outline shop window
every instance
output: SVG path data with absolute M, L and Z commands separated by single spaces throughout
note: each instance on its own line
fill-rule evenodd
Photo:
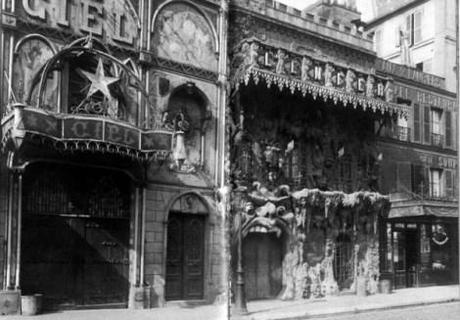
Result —
M 440 169 L 431 168 L 430 171 L 430 196 L 436 198 L 443 196 L 441 180 L 442 178 L 442 170 Z

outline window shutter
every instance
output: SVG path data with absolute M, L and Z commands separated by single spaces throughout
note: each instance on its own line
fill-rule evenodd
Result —
M 424 108 L 424 142 L 428 144 L 431 144 L 430 120 L 430 107 L 426 106 Z
M 423 192 L 424 186 L 426 183 L 424 177 L 424 169 L 423 165 L 413 164 L 411 170 L 412 168 L 412 192 L 419 195 Z
M 445 195 L 450 198 L 454 196 L 453 183 L 453 172 L 450 170 L 444 170 L 445 180 Z
M 446 147 L 451 147 L 452 145 L 452 115 L 450 111 L 446 111 L 445 114 L 445 139 Z
M 421 29 L 422 23 L 422 11 L 418 11 L 414 13 L 414 23 L 413 21 L 414 27 L 413 25 L 414 33 L 414 38 L 413 43 L 417 43 L 421 41 L 422 39 L 422 27 Z
M 414 142 L 420 142 L 420 108 L 419 104 L 414 104 L 414 110 L 413 108 L 414 116 L 414 129 L 413 127 L 414 135 Z
M 406 16 L 406 27 L 405 32 L 408 34 L 409 38 L 409 45 L 412 45 L 413 43 L 413 30 L 412 25 L 413 17 L 411 13 L 410 15 Z

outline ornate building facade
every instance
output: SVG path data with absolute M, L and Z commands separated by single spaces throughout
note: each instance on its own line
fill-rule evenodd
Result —
M 395 288 L 454 282 L 457 270 L 458 250 L 455 223 L 458 218 L 454 187 L 457 167 L 455 133 L 457 111 L 454 94 L 446 90 L 444 79 L 415 69 L 379 59 L 373 50 L 373 34 L 348 21 L 346 17 L 360 17 L 352 1 L 322 1 L 302 11 L 271 0 L 267 1 L 233 1 L 230 9 L 229 38 L 231 93 L 229 125 L 231 178 L 234 184 L 233 213 L 233 279 L 232 286 L 237 310 L 244 310 L 244 300 L 267 298 L 308 299 L 344 292 L 377 293 L 383 280 L 390 280 Z M 417 187 L 403 195 L 398 193 L 404 186 Z M 342 12 L 340 19 L 334 17 L 333 12 Z
M 454 201 L 457 164 L 455 95 L 445 90 L 444 79 L 379 59 L 373 49 L 373 35 L 348 22 L 346 18 L 359 16 L 353 1 L 320 1 L 322 9 L 299 11 L 272 0 L 58 1 L 3 0 L 1 9 L 0 72 L 1 129 L 0 190 L 1 285 L 7 296 L 43 293 L 45 308 L 69 308 L 102 306 L 159 307 L 176 300 L 205 302 L 222 301 L 230 289 L 238 308 L 244 309 L 245 298 L 311 299 L 340 292 L 377 293 L 381 280 L 392 280 L 395 287 L 453 282 L 457 233 L 451 226 L 458 218 Z M 329 14 L 345 13 L 339 21 Z M 227 272 L 232 277 L 231 288 L 227 287 Z
M 4 290 L 26 294 L 43 294 L 45 308 L 71 308 L 96 305 L 127 306 L 137 308 L 162 306 L 170 300 L 193 300 L 212 302 L 226 292 L 225 262 L 223 254 L 223 216 L 216 201 L 216 191 L 222 184 L 223 146 L 226 70 L 226 1 L 86 1 L 3 0 L 1 10 L 1 60 L 0 95 L 2 120 L 1 188 L 0 197 L 2 253 L 1 284 Z

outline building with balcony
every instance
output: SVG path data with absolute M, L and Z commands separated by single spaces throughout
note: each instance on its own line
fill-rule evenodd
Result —
M 244 309 L 244 301 L 264 298 L 307 299 L 340 293 L 377 293 L 380 280 L 391 280 L 395 288 L 455 282 L 458 258 L 457 233 L 454 222 L 458 220 L 455 187 L 457 165 L 456 150 L 456 96 L 446 89 L 446 79 L 379 58 L 374 51 L 373 33 L 365 31 L 355 23 L 359 14 L 353 1 L 320 1 L 304 10 L 299 10 L 275 1 L 262 1 L 233 1 L 230 7 L 229 40 L 231 92 L 229 126 L 231 176 L 234 186 L 232 205 L 233 292 L 236 310 Z M 338 12 L 344 12 L 339 19 L 333 16 Z
M 227 7 L 225 1 L 21 1 L 2 1 L 1 13 L 0 106 L 2 132 L 0 165 L 1 285 L 5 293 L 43 294 L 44 308 L 69 308 L 103 306 L 157 307 L 174 300 L 191 300 L 206 303 L 226 294 L 225 260 L 223 246 L 223 216 L 216 201 L 216 191 L 222 184 L 223 146 L 226 70 L 226 23 Z M 10 308 L 18 303 L 7 301 Z
M 366 21 L 366 29 L 375 31 L 374 49 L 379 57 L 389 61 L 410 66 L 422 71 L 439 76 L 445 79 L 445 88 L 450 91 L 455 92 L 456 88 L 456 79 L 455 56 L 456 40 L 455 25 L 456 1 L 450 0 L 427 0 L 383 1 L 377 0 L 368 5 L 374 9 L 372 21 Z

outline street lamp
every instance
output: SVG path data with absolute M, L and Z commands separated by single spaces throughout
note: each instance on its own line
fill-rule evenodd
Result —
M 233 192 L 233 207 L 235 222 L 236 231 L 237 243 L 237 263 L 236 270 L 235 293 L 235 299 L 234 312 L 237 314 L 243 314 L 247 313 L 247 309 L 245 293 L 244 272 L 243 266 L 242 245 L 242 232 L 243 216 L 243 212 L 245 205 L 245 197 L 247 188 L 242 186 L 237 186 Z

